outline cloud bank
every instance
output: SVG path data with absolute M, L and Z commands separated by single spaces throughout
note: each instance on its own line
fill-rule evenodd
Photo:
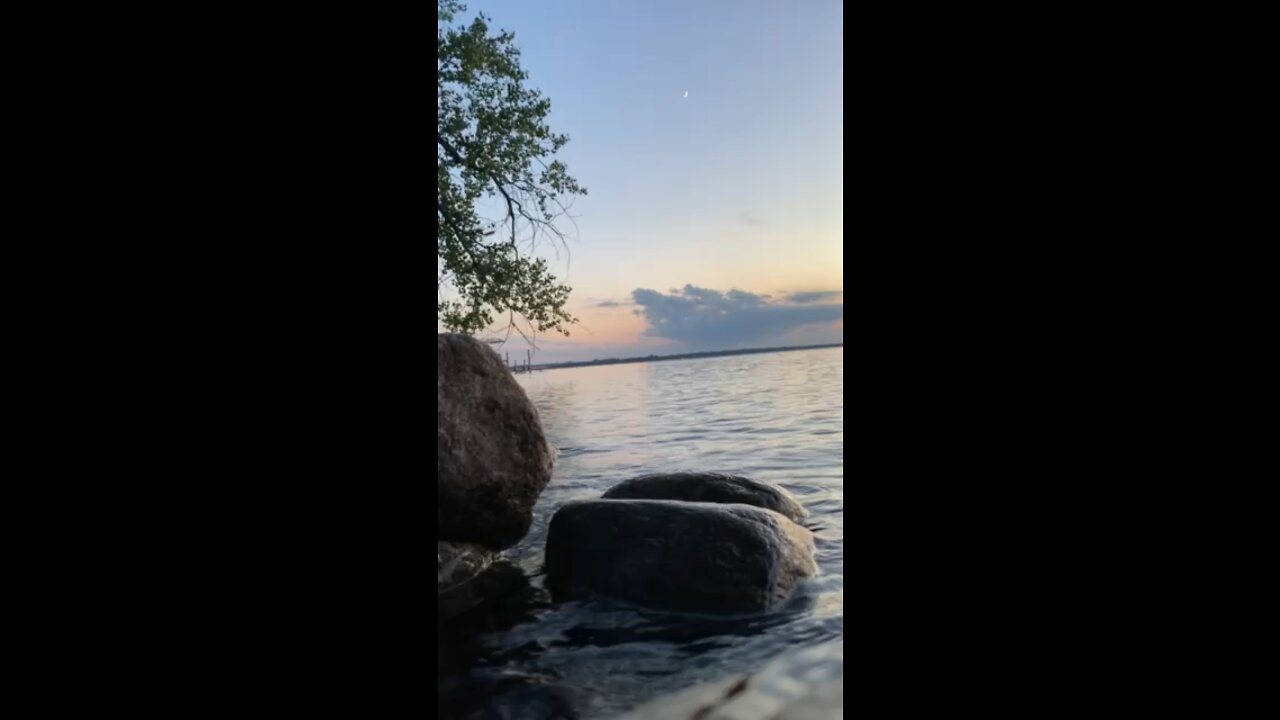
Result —
M 797 303 L 810 303 L 833 299 L 842 295 L 843 291 L 806 291 L 791 293 L 787 298 L 790 302 Z
M 639 288 L 632 293 L 637 308 L 636 313 L 644 318 L 650 326 L 644 334 L 687 343 L 694 347 L 710 349 L 729 349 L 778 338 L 801 327 L 843 320 L 843 303 L 822 303 L 817 300 L 840 295 L 838 291 L 795 293 L 787 298 L 793 302 L 775 302 L 767 296 L 736 290 L 726 292 L 686 285 L 683 289 L 663 294 L 653 289 Z M 821 295 L 801 301 L 794 300 L 797 295 L 806 296 Z

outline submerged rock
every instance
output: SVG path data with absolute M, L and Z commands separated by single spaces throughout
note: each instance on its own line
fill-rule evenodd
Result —
M 701 472 L 680 472 L 667 474 L 651 474 L 624 481 L 606 491 L 602 497 L 609 499 L 661 499 L 716 503 L 737 503 L 764 508 L 778 512 L 796 522 L 801 522 L 809 513 L 785 490 L 775 485 L 738 476 Z
M 483 601 L 476 578 L 486 571 L 497 556 L 494 551 L 472 543 L 454 543 L 438 541 L 438 598 L 437 605 L 438 617 L 441 622 L 449 620 L 469 610 Z
M 535 408 L 495 351 L 484 343 L 467 336 L 441 333 L 438 337 L 437 485 L 438 515 L 437 536 L 439 540 L 474 542 L 496 550 L 512 546 L 525 536 L 531 524 L 533 505 L 552 475 L 553 451 L 546 441 Z
M 493 552 L 476 545 L 438 542 L 438 586 L 437 607 L 438 623 L 442 632 L 453 638 L 464 638 L 512 625 L 527 618 L 537 594 L 521 568 Z M 451 560 L 445 549 L 453 552 Z
M 442 592 L 466 582 L 487 568 L 496 556 L 495 552 L 484 547 L 468 543 L 458 543 L 438 541 L 438 590 Z
M 843 639 L 778 657 L 757 673 L 693 688 L 647 704 L 618 720 L 772 720 L 785 718 L 789 720 L 830 720 L 843 717 Z
M 532 620 L 535 609 L 547 606 L 545 592 L 532 586 L 522 568 L 478 546 L 470 545 L 462 548 L 450 547 L 455 562 L 450 570 L 448 561 L 442 562 L 438 570 L 437 643 L 438 699 L 457 696 L 458 689 L 466 687 L 479 658 L 485 654 L 483 638 L 489 633 L 502 632 L 517 624 Z M 444 712 L 443 717 L 459 717 Z M 447 557 L 443 548 L 439 555 Z M 446 542 L 437 546 L 452 546 Z
M 787 598 L 802 577 L 816 573 L 812 533 L 775 512 L 747 505 L 695 503 L 666 500 L 616 500 L 573 501 L 558 509 L 549 526 L 546 551 L 547 586 L 559 601 L 600 594 L 656 609 L 711 613 L 736 613 L 766 611 Z

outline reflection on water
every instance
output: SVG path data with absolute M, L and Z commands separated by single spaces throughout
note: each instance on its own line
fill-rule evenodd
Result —
M 574 691 L 573 704 L 584 717 L 607 717 L 659 695 L 694 684 L 758 669 L 781 651 L 843 637 L 843 348 L 808 351 L 553 370 L 518 376 L 539 411 L 545 431 L 559 453 L 553 479 L 540 498 L 529 535 L 505 554 L 531 575 L 535 589 L 541 588 L 544 540 L 550 517 L 559 506 L 574 499 L 596 498 L 615 483 L 641 474 L 685 470 L 726 472 L 774 482 L 788 489 L 812 513 L 808 523 L 815 532 L 821 575 L 807 582 L 787 606 L 765 616 L 726 619 L 672 615 L 605 603 L 534 604 L 533 619 L 485 636 L 480 665 L 553 678 Z

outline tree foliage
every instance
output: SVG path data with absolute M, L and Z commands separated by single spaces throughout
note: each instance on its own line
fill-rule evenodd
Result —
M 533 256 L 539 240 L 550 240 L 560 251 L 565 235 L 556 223 L 567 216 L 567 203 L 586 192 L 554 156 L 567 142 L 567 136 L 553 133 L 546 123 L 551 103 L 536 90 L 526 87 L 527 73 L 520 68 L 518 51 L 509 32 L 490 33 L 488 19 L 481 15 L 465 25 L 453 25 L 464 8 L 457 0 L 438 0 L 438 124 L 437 159 L 438 321 L 451 331 L 476 332 L 492 326 L 496 317 L 506 317 L 511 328 L 522 318 L 534 331 L 558 331 L 566 335 L 574 320 L 564 309 L 571 289 L 550 273 L 546 260 Z

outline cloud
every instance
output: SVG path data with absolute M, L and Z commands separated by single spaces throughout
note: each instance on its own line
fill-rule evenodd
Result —
M 842 291 L 804 291 L 792 293 L 786 297 L 788 301 L 795 303 L 811 303 L 820 301 L 833 299 L 843 294 Z
M 743 211 L 738 217 L 739 221 L 746 225 L 754 227 L 767 227 L 768 223 L 755 217 L 748 211 Z
M 720 291 L 687 285 L 683 289 L 664 294 L 652 289 L 639 288 L 632 292 L 637 311 L 649 323 L 645 335 L 665 338 L 711 349 L 725 349 L 778 338 L 798 328 L 813 325 L 830 323 L 843 319 L 843 303 L 812 303 L 799 305 L 774 302 L 769 297 L 739 290 Z
M 619 307 L 623 306 L 625 303 L 615 301 L 611 300 L 606 300 L 595 304 L 594 307 L 606 308 Z

